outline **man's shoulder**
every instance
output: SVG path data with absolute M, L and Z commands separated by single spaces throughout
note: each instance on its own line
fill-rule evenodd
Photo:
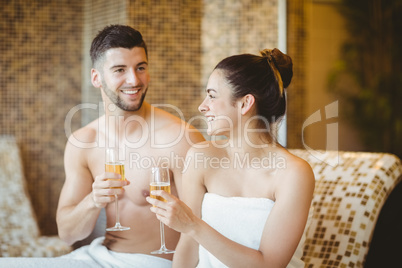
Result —
M 154 106 L 151 106 L 153 119 L 156 124 L 161 124 L 165 126 L 168 125 L 172 125 L 172 124 L 176 126 L 180 125 L 185 124 L 184 118 L 182 114 L 179 114 L 178 116 L 171 114 L 171 113 Z
M 169 140 L 178 140 L 182 141 L 187 138 L 190 145 L 203 141 L 204 139 L 202 135 L 196 128 L 184 121 L 184 117 L 180 116 L 180 117 L 174 115 L 164 110 L 154 107 L 154 116 L 153 120 L 155 125 L 154 126 L 155 134 L 159 136 L 158 139 Z
M 99 129 L 101 129 L 100 125 L 102 121 L 102 117 L 98 118 L 86 125 L 73 132 L 68 138 L 69 143 L 78 144 L 89 144 L 97 142 L 99 137 Z

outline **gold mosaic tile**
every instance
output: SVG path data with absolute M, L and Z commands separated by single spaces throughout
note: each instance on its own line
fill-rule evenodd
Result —
M 64 181 L 63 157 L 65 144 L 67 139 L 64 130 L 64 119 L 70 108 L 81 102 L 81 82 L 82 26 L 82 1 L 28 1 L 18 0 L 10 1 L 0 0 L 0 74 L 0 134 L 7 134 L 15 136 L 20 147 L 23 163 L 23 169 L 26 176 L 28 190 L 40 227 L 41 234 L 57 234 L 55 214 L 61 187 Z M 73 121 L 73 126 L 79 127 L 79 119 Z
M 305 150 L 289 150 L 294 154 L 303 158 L 312 166 L 316 179 L 316 186 L 312 204 L 315 212 L 309 229 L 307 233 L 305 248 L 303 257 L 309 268 L 316 267 L 336 268 L 341 267 L 363 267 L 377 219 L 387 197 L 398 183 L 402 180 L 402 168 L 401 161 L 393 155 L 382 153 L 329 152 L 324 159 L 318 160 Z M 339 158 L 339 165 L 332 166 L 328 164 Z
M 288 31 L 287 38 L 288 54 L 291 56 L 294 63 L 293 70 L 293 79 L 288 89 L 287 100 L 287 147 L 292 148 L 303 148 L 302 143 L 302 126 L 307 117 L 304 106 L 306 102 L 305 94 L 306 94 L 305 86 L 306 82 L 305 68 L 307 55 L 306 54 L 306 37 L 305 28 L 307 24 L 306 11 L 306 1 L 302 0 L 294 0 L 292 1 L 287 1 L 287 27 Z

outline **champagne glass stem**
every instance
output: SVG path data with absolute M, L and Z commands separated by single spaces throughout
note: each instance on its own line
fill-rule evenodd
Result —
M 115 212 L 116 218 L 116 222 L 114 227 L 107 228 L 106 230 L 109 231 L 119 231 L 130 230 L 130 227 L 125 227 L 120 224 L 119 215 L 118 202 L 118 198 L 116 194 L 115 197 L 115 202 L 116 214 Z
M 118 197 L 116 193 L 115 195 L 115 201 L 116 217 L 116 226 L 121 226 L 119 219 L 119 215 L 118 202 Z
M 150 185 L 150 193 L 154 190 L 163 190 L 167 192 L 168 193 L 170 193 L 170 184 L 169 171 L 167 168 L 157 167 L 153 167 L 152 170 L 152 175 Z M 175 252 L 175 250 L 170 250 L 166 248 L 165 241 L 164 224 L 162 221 L 158 221 L 160 222 L 160 232 L 161 246 L 159 250 L 153 251 L 152 250 L 151 254 L 170 254 Z M 164 199 L 160 199 L 159 197 L 159 200 L 166 202 L 166 200 Z M 150 195 L 153 199 L 158 197 Z
M 160 222 L 160 228 L 161 244 L 161 248 L 162 250 L 166 248 L 165 243 L 164 225 L 164 224 L 161 220 Z

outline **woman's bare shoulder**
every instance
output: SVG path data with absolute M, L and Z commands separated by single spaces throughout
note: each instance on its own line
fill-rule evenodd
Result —
M 311 167 L 308 162 L 301 158 L 292 154 L 284 149 L 279 155 L 285 159 L 285 164 L 282 169 L 279 169 L 276 178 L 276 195 L 281 192 L 283 193 L 287 193 L 291 196 L 296 196 L 301 195 L 308 196 L 312 196 L 315 186 L 315 179 L 313 171 Z
M 314 182 L 314 174 L 312 169 L 309 163 L 303 159 L 291 153 L 285 149 L 284 149 L 279 152 L 277 157 L 282 157 L 285 164 L 283 166 L 281 173 L 281 177 L 287 178 L 293 181 L 296 180 L 301 180 L 305 183 L 307 181 Z

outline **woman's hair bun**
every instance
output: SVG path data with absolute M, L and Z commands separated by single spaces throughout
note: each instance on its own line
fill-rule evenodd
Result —
M 279 72 L 283 83 L 283 87 L 286 88 L 288 87 L 292 79 L 293 75 L 293 65 L 291 57 L 283 53 L 279 50 L 279 49 L 276 48 L 272 49 L 265 49 L 260 52 L 262 56 L 268 58 L 268 60 L 272 60 L 275 66 Z

